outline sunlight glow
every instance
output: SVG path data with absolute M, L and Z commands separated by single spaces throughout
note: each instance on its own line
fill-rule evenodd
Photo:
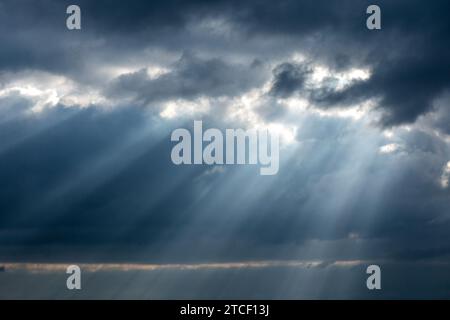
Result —
M 200 98 L 193 101 L 189 101 L 181 99 L 170 101 L 164 104 L 163 109 L 159 114 L 162 118 L 168 119 L 172 119 L 177 117 L 186 116 L 193 116 L 199 114 L 206 113 L 210 108 L 210 103 L 209 99 L 205 98 Z
M 333 89 L 338 91 L 346 88 L 355 82 L 361 81 L 365 81 L 371 77 L 371 73 L 369 69 L 352 68 L 348 70 L 341 72 L 335 72 L 327 67 L 322 65 L 318 65 L 313 68 L 312 74 L 307 84 L 309 87 L 314 88 L 322 87 L 331 85 L 325 82 L 332 80 L 332 85 Z

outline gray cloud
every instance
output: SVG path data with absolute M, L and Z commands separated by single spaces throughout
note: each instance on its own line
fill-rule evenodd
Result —
M 274 77 L 270 93 L 271 94 L 282 97 L 289 96 L 296 91 L 298 92 L 302 90 L 303 88 L 308 74 L 312 72 L 311 68 L 307 65 L 303 64 L 298 64 L 284 63 L 275 67 L 273 71 L 273 75 Z
M 207 4 L 201 1 L 180 2 L 176 1 L 154 2 L 147 4 L 135 1 L 125 5 L 119 1 L 81 1 L 85 27 L 82 32 L 69 32 L 63 28 L 65 2 L 47 0 L 38 4 L 27 1 L 3 1 L 1 42 L 5 44 L 0 65 L 1 70 L 39 69 L 63 74 L 81 81 L 92 81 L 96 78 L 93 66 L 108 61 L 124 62 L 121 57 L 152 48 L 163 48 L 178 54 L 186 50 L 216 52 L 213 46 L 220 46 L 222 55 L 239 54 L 267 58 L 272 53 L 280 58 L 290 52 L 301 51 L 338 69 L 364 65 L 372 68 L 373 74 L 368 81 L 354 85 L 342 92 L 322 91 L 313 96 L 315 102 L 325 107 L 341 104 L 350 104 L 374 97 L 381 99 L 379 107 L 383 114 L 381 125 L 388 126 L 414 122 L 419 116 L 432 110 L 433 103 L 450 85 L 446 39 L 450 27 L 446 15 L 448 4 L 441 0 L 425 6 L 418 2 L 412 5 L 410 1 L 379 1 L 383 14 L 383 30 L 372 33 L 365 28 L 365 9 L 370 2 L 343 1 L 331 4 L 326 0 L 312 4 L 297 1 L 263 2 L 257 5 L 253 2 L 217 1 Z M 184 71 L 196 69 L 199 74 L 182 73 L 180 69 L 178 76 L 190 78 L 205 90 L 211 89 L 208 80 L 219 85 L 218 91 L 211 91 L 212 95 L 233 93 L 246 72 L 236 72 L 219 63 L 209 62 L 213 75 L 203 75 L 199 81 L 201 71 L 198 61 L 192 60 L 193 67 L 182 66 Z M 205 19 L 224 19 L 233 32 L 227 37 L 219 33 L 214 37 L 210 30 L 201 35 L 191 27 Z M 181 95 L 193 96 L 198 92 L 192 83 L 183 85 L 177 82 Z M 294 86 L 302 86 L 302 81 L 292 83 L 296 77 L 283 71 L 278 77 L 285 76 L 292 92 Z M 287 43 L 285 52 L 263 44 L 270 41 L 278 46 L 283 41 Z M 175 89 L 165 88 L 151 94 L 164 95 Z M 281 90 L 284 85 L 276 79 L 274 90 Z M 167 78 L 161 86 L 175 87 Z M 258 72 L 248 75 L 247 80 L 257 77 Z M 121 12 L 120 17 L 110 12 Z M 202 39 L 209 39 L 210 45 Z M 20 15 L 20 20 L 13 18 Z
M 147 70 L 143 69 L 135 73 L 123 75 L 116 79 L 107 90 L 107 94 L 111 96 L 130 95 L 142 103 L 147 104 L 151 102 L 164 101 L 170 99 L 191 99 L 203 96 L 212 97 L 216 97 L 225 96 L 229 97 L 244 93 L 252 88 L 262 85 L 262 77 L 263 67 L 260 62 L 254 61 L 250 66 L 242 65 L 230 64 L 218 59 L 202 59 L 190 54 L 184 54 L 172 67 L 170 71 L 153 79 L 149 77 Z

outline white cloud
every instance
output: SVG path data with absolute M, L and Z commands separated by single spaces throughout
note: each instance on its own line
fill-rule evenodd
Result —
M 395 143 L 390 143 L 392 144 L 387 144 L 382 146 L 379 148 L 379 152 L 382 154 L 386 154 L 393 153 L 399 150 L 400 149 L 400 145 Z
M 447 188 L 449 187 L 450 171 L 450 161 L 444 166 L 442 174 L 440 181 L 442 188 Z
M 164 103 L 162 110 L 159 115 L 163 118 L 167 119 L 171 119 L 184 116 L 193 116 L 205 113 L 210 109 L 210 103 L 211 105 L 210 99 L 206 98 L 200 98 L 192 101 L 181 99 L 174 100 Z
M 352 68 L 342 72 L 336 72 L 323 65 L 318 65 L 313 68 L 311 76 L 308 80 L 307 86 L 313 88 L 318 88 L 322 87 L 327 86 L 326 81 L 330 79 L 334 79 L 333 85 L 333 89 L 338 91 L 346 88 L 355 82 L 368 80 L 371 76 L 371 71 L 368 69 L 356 68 Z
M 38 113 L 43 111 L 44 109 L 53 107 L 60 103 L 70 106 L 86 107 L 94 104 L 111 105 L 110 101 L 100 93 L 98 89 L 82 85 L 70 79 L 63 76 L 51 74 L 46 72 L 35 71 L 6 75 L 12 80 L 7 81 L 0 91 L 0 97 L 17 93 L 33 102 L 32 107 L 28 111 L 32 113 Z

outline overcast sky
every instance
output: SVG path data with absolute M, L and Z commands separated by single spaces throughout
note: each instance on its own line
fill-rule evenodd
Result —
M 366 29 L 366 8 L 374 1 L 170 1 L 112 1 L 0 0 L 0 263 L 130 263 L 192 265 L 207 264 L 191 279 L 205 278 L 211 264 L 263 262 L 269 265 L 233 268 L 236 297 L 249 297 L 249 286 L 271 278 L 265 297 L 356 297 L 356 290 L 312 292 L 317 275 L 280 271 L 279 266 L 304 270 L 306 261 L 316 261 L 307 268 L 330 269 L 333 274 L 347 262 L 356 268 L 346 269 L 346 277 L 366 280 L 363 266 L 373 263 L 392 266 L 386 277 L 394 280 L 413 265 L 415 276 L 429 279 L 426 290 L 418 285 L 413 293 L 400 283 L 385 290 L 386 297 L 450 297 L 450 278 L 445 272 L 450 266 L 450 29 L 448 1 L 380 0 L 382 30 Z M 176 166 L 170 160 L 172 130 L 182 127 L 192 129 L 194 120 L 203 120 L 204 128 L 275 128 L 281 137 L 280 166 L 277 176 L 260 176 L 258 166 Z M 80 6 L 82 30 L 66 29 L 66 6 L 76 3 Z M 179 275 L 168 274 L 165 279 L 172 281 L 161 296 L 177 297 Z M 216 284 L 201 289 L 211 298 L 220 296 Z M 302 290 L 277 286 L 289 282 L 289 276 Z M 188 297 L 200 296 L 191 286 L 184 283 Z M 0 280 L 19 281 L 5 272 Z M 50 286 L 41 293 L 47 297 L 56 290 Z M 0 286 L 0 297 L 8 297 L 7 290 Z M 130 291 L 140 281 L 128 280 Z M 26 293 L 26 284 L 17 295 Z

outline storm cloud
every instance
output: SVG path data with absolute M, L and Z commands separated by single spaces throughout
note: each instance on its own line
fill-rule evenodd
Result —
M 100 263 L 176 265 L 181 269 L 164 273 L 174 289 L 185 265 L 235 264 L 270 261 L 260 271 L 236 269 L 234 275 L 204 269 L 187 272 L 193 280 L 224 275 L 237 283 L 246 277 L 256 283 L 271 277 L 288 283 L 288 275 L 295 275 L 298 283 L 319 278 L 325 274 L 340 275 L 335 261 L 360 262 L 344 272 L 358 272 L 366 262 L 388 266 L 395 289 L 385 297 L 421 297 L 421 288 L 428 288 L 426 296 L 449 297 L 438 281 L 449 281 L 444 271 L 450 261 L 450 190 L 448 183 L 450 156 L 449 101 L 450 69 L 448 3 L 444 1 L 377 1 L 382 11 L 382 30 L 367 30 L 366 23 L 368 1 L 108 1 L 76 1 L 82 12 L 82 29 L 70 31 L 65 27 L 66 7 L 73 2 L 50 0 L 0 0 L 0 231 L 0 262 L 10 263 Z M 276 128 L 281 137 L 280 170 L 276 176 L 260 176 L 255 166 L 176 166 L 170 161 L 170 133 L 177 128 L 192 128 L 193 120 L 203 120 L 205 128 Z M 402 274 L 401 266 L 415 268 L 411 273 L 440 269 L 428 278 L 433 285 L 417 284 L 411 293 L 392 276 Z M 308 297 L 307 291 L 279 287 L 270 281 L 266 284 L 275 293 L 261 297 Z M 310 297 L 368 297 L 356 284 L 351 292 L 315 291 Z M 285 272 L 290 261 L 316 261 L 310 279 L 307 270 Z M 212 297 L 220 296 L 221 280 L 203 289 Z M 177 295 L 167 288 L 163 297 L 200 297 L 195 292 Z M 248 297 L 248 290 L 242 285 L 234 297 Z M 182 282 L 190 291 L 195 287 L 190 281 Z M 0 297 L 7 297 L 9 292 L 0 289 Z M 347 273 L 345 279 L 360 279 Z

